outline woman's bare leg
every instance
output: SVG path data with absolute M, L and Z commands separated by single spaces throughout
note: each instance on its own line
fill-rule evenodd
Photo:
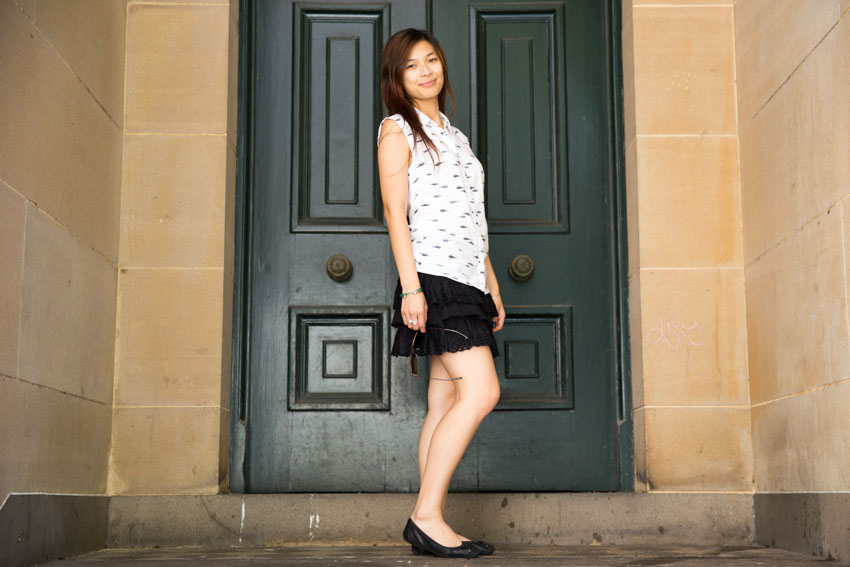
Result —
M 428 399 L 427 412 L 420 435 L 418 449 L 418 457 L 420 482 L 423 478 L 432 435 L 439 422 L 454 403 L 458 395 L 455 381 L 450 381 L 448 372 L 442 364 L 437 356 L 433 355 L 430 358 L 430 380 L 428 388 Z
M 433 355 L 430 358 L 430 375 L 431 379 L 428 390 L 428 408 L 425 420 L 420 435 L 418 449 L 418 458 L 420 477 L 420 483 L 424 474 L 431 437 L 438 423 L 457 399 L 458 393 L 457 387 L 447 371 L 437 356 Z M 442 498 L 441 510 L 444 516 L 448 491 L 448 487 Z M 458 534 L 462 541 L 469 539 Z
M 457 388 L 457 396 L 455 401 L 439 421 L 431 436 L 417 504 L 411 517 L 415 523 L 433 539 L 442 545 L 452 547 L 460 546 L 461 539 L 446 523 L 443 516 L 443 505 L 451 478 L 477 429 L 483 419 L 498 402 L 500 391 L 490 347 L 480 346 L 464 351 L 439 355 L 440 362 L 451 377 L 463 379 L 453 381 Z

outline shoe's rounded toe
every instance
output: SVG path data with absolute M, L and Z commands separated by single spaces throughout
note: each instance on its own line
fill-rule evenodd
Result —
M 481 550 L 480 555 L 490 555 L 495 551 L 495 547 L 491 544 L 482 540 L 478 540 L 478 541 L 471 542 Z

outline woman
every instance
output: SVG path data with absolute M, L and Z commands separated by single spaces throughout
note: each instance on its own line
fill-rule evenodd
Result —
M 446 92 L 454 102 L 443 52 L 437 40 L 424 30 L 406 29 L 391 36 L 382 53 L 382 100 L 391 115 L 381 122 L 378 135 L 378 163 L 386 223 L 399 276 L 395 297 L 392 326 L 397 328 L 391 354 L 411 357 L 411 368 L 416 375 L 416 355 L 429 356 L 431 373 L 428 391 L 428 409 L 419 440 L 420 491 L 417 502 L 402 535 L 416 553 L 468 558 L 493 552 L 492 545 L 460 536 L 444 521 L 444 508 L 450 480 L 478 426 L 499 400 L 500 391 L 493 358 L 499 355 L 493 333 L 502 329 L 505 316 L 497 282 L 489 257 L 483 191 L 484 173 L 465 136 L 444 116 Z

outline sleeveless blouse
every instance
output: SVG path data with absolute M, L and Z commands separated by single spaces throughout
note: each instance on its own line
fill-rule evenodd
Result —
M 408 205 L 407 216 L 410 229 L 413 254 L 418 272 L 446 277 L 488 293 L 485 259 L 489 251 L 488 232 L 484 209 L 484 168 L 473 152 L 466 136 L 457 128 L 452 126 L 444 114 L 440 113 L 445 128 L 441 128 L 422 111 L 415 109 L 425 131 L 440 151 L 439 156 L 430 151 L 422 140 L 414 141 L 414 132 L 399 114 L 383 118 L 378 130 L 378 142 L 384 121 L 390 119 L 398 123 L 410 147 L 412 158 L 408 171 Z

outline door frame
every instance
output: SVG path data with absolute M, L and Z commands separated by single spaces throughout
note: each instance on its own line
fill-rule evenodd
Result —
M 231 412 L 228 492 L 244 493 L 248 421 L 248 406 L 251 339 L 250 335 L 251 289 L 254 150 L 253 143 L 255 112 L 254 104 L 255 52 L 255 7 L 258 0 L 239 0 L 239 28 L 237 126 L 237 157 L 235 213 L 231 383 Z M 605 24 L 607 95 L 607 120 L 609 148 L 607 193 L 612 205 L 609 209 L 611 255 L 613 315 L 611 325 L 615 359 L 611 378 L 617 395 L 616 408 L 619 479 L 619 492 L 634 492 L 634 442 L 632 412 L 631 363 L 629 344 L 628 276 L 623 91 L 622 80 L 622 19 L 621 0 L 604 0 Z M 428 27 L 432 28 L 432 0 L 424 0 L 426 4 Z

